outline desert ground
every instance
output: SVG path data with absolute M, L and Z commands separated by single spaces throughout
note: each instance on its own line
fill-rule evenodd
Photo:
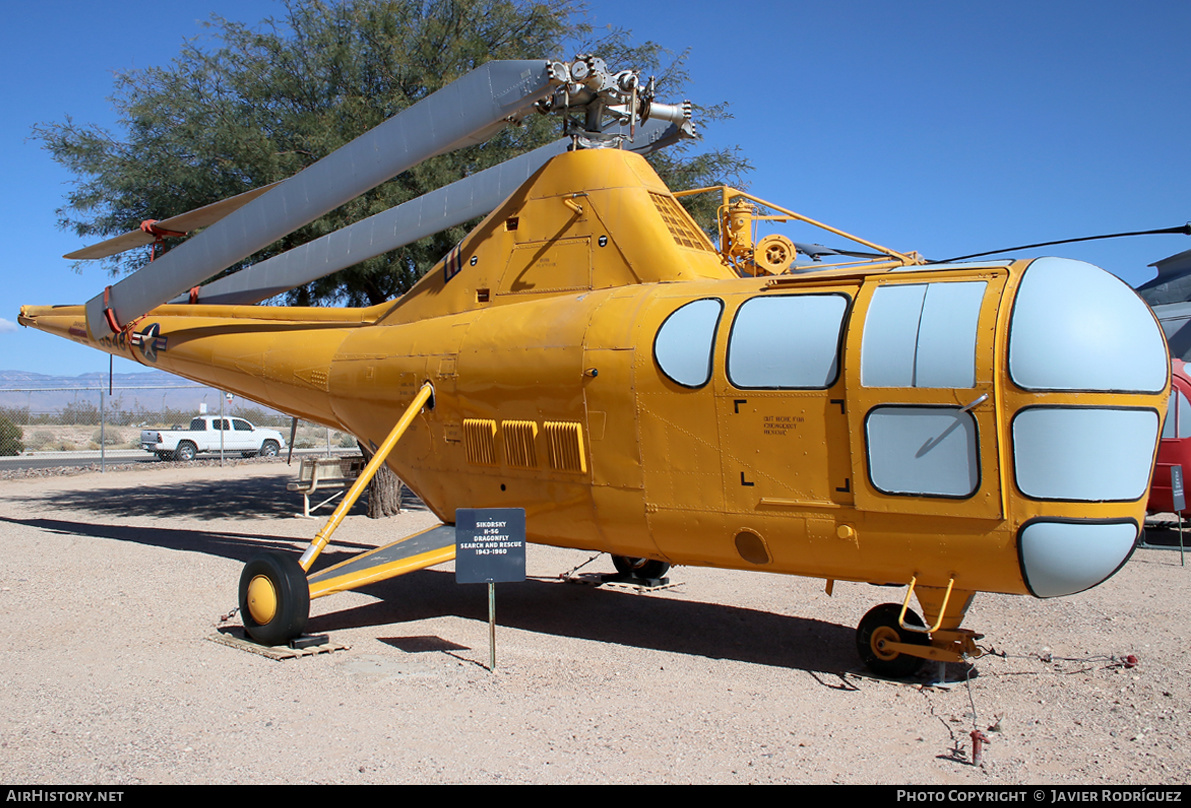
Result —
M 301 551 L 323 522 L 300 519 L 301 497 L 284 489 L 297 470 L 277 460 L 228 464 L 150 464 L 146 469 L 0 480 L 0 601 L 5 649 L 0 658 L 0 780 L 11 784 L 274 783 L 848 783 L 969 785 L 1040 784 L 1067 785 L 1185 784 L 1191 772 L 1191 567 L 1181 567 L 1178 551 L 1139 549 L 1118 576 L 1085 594 L 1055 600 L 979 595 L 964 624 L 983 633 L 987 654 L 969 666 L 948 665 L 949 687 L 890 682 L 859 675 L 853 627 L 872 605 L 901 598 L 902 591 L 839 582 L 829 597 L 821 581 L 699 568 L 672 569 L 672 588 L 649 592 L 564 582 L 567 572 L 611 572 L 608 557 L 531 545 L 526 583 L 497 585 L 496 670 L 488 670 L 487 588 L 455 584 L 450 564 L 313 602 L 310 631 L 328 634 L 341 651 L 278 661 L 212 641 L 235 606 L 244 561 L 262 549 Z M 435 523 L 424 507 L 414 506 L 397 518 L 369 521 L 357 507 L 324 555 L 328 563 Z M 972 730 L 988 737 L 978 763 L 972 759 Z

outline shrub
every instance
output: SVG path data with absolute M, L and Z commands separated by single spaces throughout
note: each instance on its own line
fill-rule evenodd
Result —
M 42 449 L 56 440 L 54 433 L 48 430 L 38 430 L 34 432 L 30 442 L 31 447 L 35 449 Z
M 98 449 L 101 440 L 109 447 L 124 441 L 120 431 L 109 425 L 102 429 L 95 430 L 90 439 L 94 449 Z
M 0 416 L 0 455 L 16 455 L 25 449 L 22 440 L 22 429 L 6 417 Z

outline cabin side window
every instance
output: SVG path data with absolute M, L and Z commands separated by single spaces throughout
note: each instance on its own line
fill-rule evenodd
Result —
M 724 304 L 720 299 L 706 298 L 685 304 L 669 315 L 660 327 L 654 342 L 654 357 L 658 366 L 670 380 L 684 387 L 693 388 L 703 387 L 710 380 L 712 367 L 712 353 L 717 328 Z
M 743 389 L 825 389 L 832 386 L 839 377 L 841 340 L 850 298 L 841 294 L 808 295 L 753 297 L 741 305 L 733 322 L 727 349 L 727 377 L 733 386 Z
M 975 358 L 978 318 L 987 283 L 983 281 L 885 285 L 875 290 L 866 316 L 861 352 L 861 383 L 867 387 L 935 388 L 971 388 L 975 386 Z

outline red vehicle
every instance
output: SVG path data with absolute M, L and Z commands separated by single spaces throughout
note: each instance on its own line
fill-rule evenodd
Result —
M 1171 358 L 1172 385 L 1168 409 L 1162 433 L 1146 511 L 1153 513 L 1174 512 L 1171 490 L 1171 466 L 1180 465 L 1184 471 L 1184 488 L 1188 476 L 1191 472 L 1191 377 L 1184 362 L 1176 358 Z

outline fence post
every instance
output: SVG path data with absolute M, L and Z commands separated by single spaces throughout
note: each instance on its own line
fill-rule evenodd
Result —
M 106 411 L 102 387 L 98 390 L 99 395 L 100 426 L 100 437 L 101 473 L 105 473 L 106 469 Z

